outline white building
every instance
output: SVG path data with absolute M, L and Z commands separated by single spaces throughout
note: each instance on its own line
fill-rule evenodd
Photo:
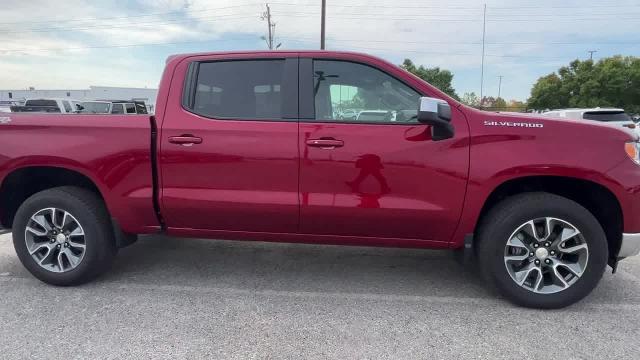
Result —
M 66 98 L 84 101 L 93 100 L 135 100 L 144 101 L 151 113 L 155 113 L 156 100 L 158 89 L 140 88 L 110 87 L 104 86 L 90 86 L 89 89 L 77 90 L 43 90 L 31 88 L 26 90 L 0 90 L 0 101 L 6 100 L 21 101 L 34 98 Z

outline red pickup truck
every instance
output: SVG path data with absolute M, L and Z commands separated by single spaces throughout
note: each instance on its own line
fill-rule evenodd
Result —
M 608 263 L 614 270 L 619 260 L 640 252 L 640 147 L 637 136 L 626 130 L 596 123 L 481 111 L 467 107 L 399 67 L 368 55 L 344 52 L 282 51 L 189 54 L 169 57 L 161 82 L 155 116 L 12 114 L 0 117 L 0 222 L 3 228 L 12 230 L 15 249 L 24 266 L 37 278 L 54 285 L 75 285 L 90 280 L 106 270 L 119 248 L 133 242 L 138 234 L 164 233 L 183 237 L 445 249 L 456 250 L 477 262 L 488 284 L 514 303 L 529 307 L 554 308 L 570 305 L 587 295 L 599 282 Z M 359 109 L 356 117 L 342 115 Z

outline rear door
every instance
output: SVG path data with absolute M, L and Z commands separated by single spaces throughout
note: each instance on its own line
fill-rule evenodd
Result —
M 160 159 L 162 190 L 161 198 L 164 217 L 170 229 L 214 230 L 256 232 L 275 232 L 292 233 L 297 231 L 299 213 L 298 184 L 297 54 L 266 54 L 260 58 L 244 55 L 204 56 L 190 58 L 178 64 L 175 71 L 161 130 Z
M 301 202 L 301 232 L 312 234 L 429 240 L 445 242 L 449 240 L 457 225 L 461 212 L 465 193 L 469 162 L 468 125 L 462 113 L 452 106 L 452 120 L 456 133 L 454 139 L 433 142 L 429 126 L 417 123 L 416 117 L 420 97 L 430 95 L 425 91 L 400 80 L 408 75 L 385 63 L 377 67 L 375 63 L 356 62 L 352 59 L 325 57 L 319 58 L 300 58 L 300 133 L 299 144 L 301 151 L 300 182 Z M 355 119 L 341 115 L 359 110 L 360 115 Z

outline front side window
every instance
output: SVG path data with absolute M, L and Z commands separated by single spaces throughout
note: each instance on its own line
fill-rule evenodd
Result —
M 420 99 L 420 94 L 395 78 L 377 69 L 366 65 L 344 61 L 330 60 L 313 60 L 315 116 L 316 120 L 373 123 L 417 123 L 416 117 Z
M 136 110 L 135 105 L 131 103 L 127 103 L 126 106 L 126 113 L 129 114 L 136 114 Z
M 239 61 L 200 62 L 195 85 L 194 97 L 188 107 L 196 114 L 212 118 L 251 119 L 282 119 L 282 102 L 281 89 L 284 73 L 284 60 L 239 60 Z

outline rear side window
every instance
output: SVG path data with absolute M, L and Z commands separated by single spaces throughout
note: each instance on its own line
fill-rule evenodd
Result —
M 25 102 L 25 106 L 40 106 L 57 107 L 57 104 L 55 100 L 38 99 L 36 100 L 28 100 Z
M 624 112 L 620 111 L 592 111 L 584 113 L 583 118 L 589 120 L 593 120 L 606 122 L 611 121 L 632 121 L 630 116 Z
M 114 114 L 124 114 L 124 108 L 123 104 L 113 104 L 111 113 Z
M 128 103 L 124 106 L 126 106 L 126 113 L 129 114 L 136 114 L 136 110 L 135 105 L 131 103 Z
M 186 108 L 199 115 L 211 118 L 246 119 L 282 119 L 283 100 L 281 90 L 284 76 L 285 60 L 238 60 L 200 63 L 197 72 L 196 80 L 192 92 L 192 98 L 187 100 Z

